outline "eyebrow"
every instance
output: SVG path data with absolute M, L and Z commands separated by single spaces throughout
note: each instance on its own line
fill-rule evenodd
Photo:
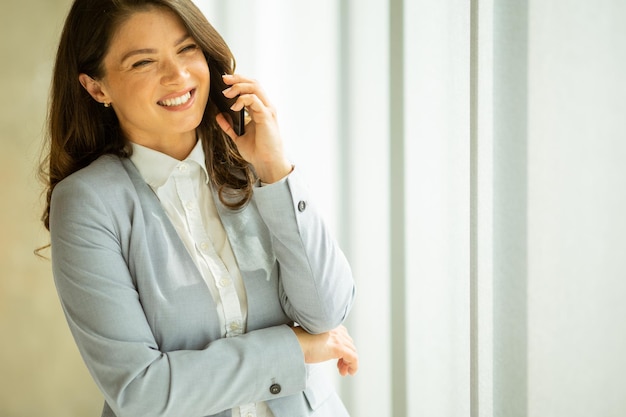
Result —
M 122 63 L 128 59 L 136 55 L 147 54 L 152 54 L 157 53 L 157 50 L 152 48 L 142 48 L 144 49 L 139 49 L 130 51 L 125 54 L 122 58 L 121 61 Z M 178 46 L 184 42 L 192 36 L 186 33 L 185 35 L 175 42 L 174 46 Z

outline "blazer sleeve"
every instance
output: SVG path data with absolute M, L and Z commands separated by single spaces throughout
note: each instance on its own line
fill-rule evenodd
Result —
M 255 401 L 264 401 L 299 393 L 306 388 L 306 369 L 301 349 L 293 332 L 286 326 L 277 326 L 251 332 L 242 336 L 217 340 L 198 350 L 160 351 L 145 316 L 136 286 L 127 266 L 120 242 L 120 222 L 116 219 L 112 207 L 126 204 L 121 200 L 130 198 L 122 192 L 105 193 L 101 188 L 70 177 L 57 185 L 52 196 L 50 223 L 53 273 L 58 292 L 69 326 L 87 366 L 109 405 L 117 416 L 202 416 L 215 414 L 237 405 Z
M 255 201 L 260 214 L 269 229 L 280 270 L 280 280 L 281 302 L 287 315 L 310 333 L 315 334 L 331 330 L 341 324 L 348 315 L 355 296 L 355 287 L 350 266 L 314 204 L 309 193 L 298 172 L 294 170 L 285 180 L 266 186 L 255 188 Z

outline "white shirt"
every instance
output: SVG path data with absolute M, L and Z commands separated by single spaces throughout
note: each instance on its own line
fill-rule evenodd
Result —
M 131 159 L 147 183 L 153 190 L 159 199 L 166 213 L 202 275 L 217 306 L 217 312 L 223 337 L 233 337 L 245 333 L 247 318 L 247 297 L 241 274 L 225 231 L 218 215 L 211 190 L 201 141 L 199 141 L 185 160 L 180 161 L 167 155 L 131 142 L 133 153 Z M 264 402 L 240 405 L 232 409 L 232 417 L 273 417 L 273 414 Z

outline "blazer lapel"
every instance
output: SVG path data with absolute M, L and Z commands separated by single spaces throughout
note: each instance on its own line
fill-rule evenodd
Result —
M 259 271 L 264 271 L 263 279 L 268 280 L 276 259 L 272 249 L 272 244 L 268 229 L 261 219 L 253 201 L 249 202 L 244 208 L 235 211 L 227 208 L 220 202 L 217 193 L 212 192 L 219 216 L 226 231 L 229 241 L 245 280 L 254 271 L 257 276 Z
M 274 253 L 270 234 L 256 207 L 254 201 L 249 202 L 244 209 L 236 211 L 231 210 L 225 207 L 214 194 L 219 214 L 238 264 L 247 294 L 248 310 L 247 331 L 259 329 L 286 323 L 294 323 L 285 314 L 280 301 L 279 278 L 279 267 Z
M 123 164 L 136 190 L 142 204 L 147 206 L 148 210 L 156 217 L 157 223 L 146 222 L 147 229 L 156 223 L 160 224 L 167 234 L 168 239 L 174 246 L 174 250 L 178 258 L 183 262 L 189 263 L 193 266 L 192 270 L 196 271 L 198 275 L 197 277 L 203 281 L 201 275 L 188 251 L 162 206 L 161 203 L 155 193 L 145 181 L 135 166 L 129 158 L 121 158 Z

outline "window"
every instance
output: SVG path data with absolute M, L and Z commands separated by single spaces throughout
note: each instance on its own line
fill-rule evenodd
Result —
M 357 377 L 338 381 L 350 411 L 358 417 L 381 416 L 617 416 L 626 413 L 623 391 L 626 368 L 626 332 L 621 318 L 626 316 L 625 246 L 626 125 L 622 122 L 626 100 L 626 32 L 621 24 L 626 18 L 626 6 L 622 0 L 537 2 L 501 0 L 444 1 L 348 0 L 309 3 L 273 0 L 261 3 L 234 1 L 219 4 L 200 2 L 239 58 L 240 70 L 261 80 L 279 109 L 282 130 L 294 158 L 305 173 L 352 264 L 360 293 L 348 324 L 361 352 L 362 368 Z

